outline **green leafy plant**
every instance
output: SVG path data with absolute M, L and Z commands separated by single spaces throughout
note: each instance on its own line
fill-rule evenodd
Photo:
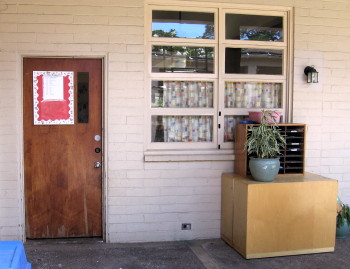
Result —
M 347 224 L 350 225 L 350 207 L 348 205 L 341 203 L 341 208 L 338 212 L 337 217 L 337 226 L 338 228 L 344 225 L 346 220 L 347 222 Z
M 249 155 L 264 159 L 277 157 L 280 153 L 280 149 L 286 147 L 286 142 L 284 138 L 279 131 L 274 111 L 266 111 L 262 111 L 261 123 L 257 125 L 250 125 L 248 128 L 248 138 L 245 144 L 244 148 Z M 268 123 L 270 119 L 274 120 L 272 124 Z

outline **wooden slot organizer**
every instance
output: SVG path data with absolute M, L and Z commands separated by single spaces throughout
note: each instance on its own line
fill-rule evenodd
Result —
M 279 174 L 304 174 L 305 154 L 305 144 L 306 124 L 279 124 L 278 126 L 282 134 L 285 138 L 287 144 L 285 149 L 281 149 L 280 162 L 280 167 Z M 234 169 L 235 173 L 243 176 L 250 175 L 249 166 L 248 168 L 249 157 L 244 150 L 244 145 L 247 139 L 248 131 L 249 124 L 237 124 L 235 131 L 235 156 Z
M 247 137 L 247 125 L 238 124 L 236 134 L 236 145 L 235 174 L 222 174 L 221 219 L 221 238 L 234 248 L 246 259 L 292 255 L 327 252 L 334 252 L 335 242 L 336 220 L 336 203 L 338 192 L 338 181 L 304 171 L 305 133 L 305 124 L 280 124 L 280 129 L 286 134 L 287 147 L 282 154 L 280 173 L 273 182 L 260 182 L 252 180 L 247 168 L 248 156 L 243 150 L 244 143 Z

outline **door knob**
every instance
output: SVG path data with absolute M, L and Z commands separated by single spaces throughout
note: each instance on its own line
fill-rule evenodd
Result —
M 101 163 L 99 162 L 95 162 L 94 167 L 97 168 L 101 167 Z

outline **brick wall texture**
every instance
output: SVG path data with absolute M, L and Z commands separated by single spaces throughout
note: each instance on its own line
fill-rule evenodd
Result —
M 108 242 L 125 242 L 182 240 L 204 238 L 218 238 L 220 234 L 220 211 L 221 173 L 233 171 L 233 161 L 171 162 L 144 162 L 145 77 L 144 50 L 144 30 L 145 2 L 141 0 L 63 0 L 59 1 L 43 0 L 2 0 L 0 6 L 0 117 L 0 240 L 25 240 L 25 221 L 24 204 L 22 102 L 22 56 L 106 56 L 105 110 L 106 146 L 105 213 L 105 237 Z M 339 195 L 346 202 L 350 204 L 350 2 L 345 0 L 232 0 L 223 3 L 271 5 L 294 7 L 295 21 L 294 30 L 293 121 L 308 124 L 306 170 L 339 180 Z M 319 73 L 319 84 L 306 84 L 303 70 L 306 65 L 315 65 Z M 192 231 L 181 231 L 181 223 L 192 223 Z

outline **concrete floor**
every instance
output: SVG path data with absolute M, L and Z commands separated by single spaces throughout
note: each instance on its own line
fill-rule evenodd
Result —
M 108 244 L 96 239 L 50 240 L 33 240 L 25 242 L 25 248 L 28 261 L 32 264 L 32 269 L 71 268 L 78 269 L 82 268 L 87 269 L 93 268 L 120 269 L 186 269 L 230 269 L 234 268 L 259 269 L 301 269 L 308 268 L 313 269 L 315 268 L 350 269 L 350 238 L 345 239 L 337 239 L 335 251 L 331 253 L 313 254 L 270 258 L 246 260 L 233 249 L 223 241 L 219 239 L 172 242 L 125 244 Z

